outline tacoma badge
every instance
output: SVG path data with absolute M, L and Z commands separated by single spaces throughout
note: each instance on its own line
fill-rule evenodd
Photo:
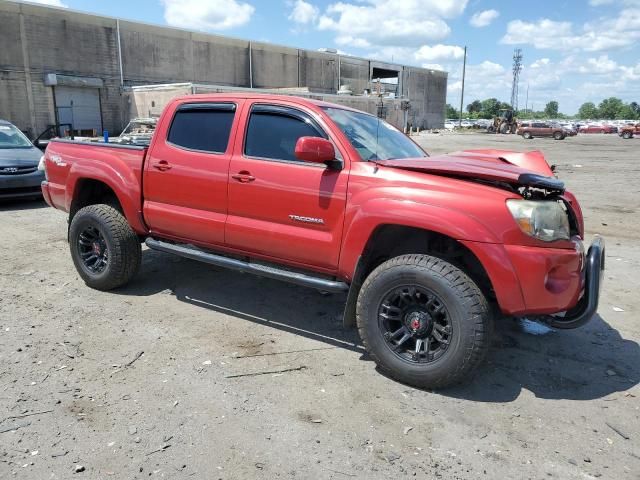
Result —
M 324 220 L 320 218 L 316 218 L 310 217 L 301 216 L 290 214 L 289 218 L 295 221 L 307 223 L 322 224 L 324 224 Z

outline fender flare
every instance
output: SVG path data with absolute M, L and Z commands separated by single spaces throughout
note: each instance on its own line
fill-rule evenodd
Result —
M 417 228 L 442 234 L 459 241 L 471 241 L 489 243 L 500 243 L 499 239 L 485 226 L 478 220 L 467 214 L 454 209 L 412 201 L 383 198 L 376 198 L 354 208 L 353 218 L 349 218 L 349 211 L 345 224 L 343 245 L 339 262 L 339 272 L 348 279 L 352 279 L 359 258 L 376 229 L 385 225 L 394 225 Z
M 138 233 L 146 233 L 148 230 L 142 219 L 141 210 L 141 200 L 140 181 L 131 169 L 121 161 L 115 164 L 99 161 L 94 162 L 82 159 L 73 164 L 67 178 L 65 204 L 66 210 L 70 211 L 72 203 L 76 196 L 76 189 L 79 183 L 84 180 L 91 180 L 103 183 L 113 191 L 121 206 L 125 217 L 130 226 Z

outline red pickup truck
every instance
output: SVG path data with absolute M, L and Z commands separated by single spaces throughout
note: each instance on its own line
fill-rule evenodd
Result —
M 47 180 L 41 185 L 44 196 L 50 206 L 69 212 L 68 238 L 73 262 L 86 285 L 103 291 L 122 286 L 134 276 L 141 263 L 141 245 L 219 266 L 304 285 L 326 292 L 347 292 L 344 325 L 356 326 L 371 356 L 385 373 L 414 386 L 437 388 L 458 382 L 474 371 L 489 349 L 494 313 L 535 318 L 557 328 L 574 328 L 586 323 L 597 310 L 605 246 L 598 236 L 585 254 L 583 216 L 576 199 L 555 176 L 540 152 L 473 150 L 431 157 L 409 138 L 379 118 L 344 106 L 294 97 L 247 94 L 218 94 L 178 97 L 166 107 L 148 147 L 57 141 L 49 143 L 43 161 Z

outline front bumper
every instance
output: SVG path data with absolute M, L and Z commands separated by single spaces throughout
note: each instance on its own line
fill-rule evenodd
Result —
M 37 170 L 33 172 L 19 175 L 0 175 L 0 199 L 38 197 L 42 195 L 40 184 L 45 178 L 44 172 Z
M 573 249 L 494 244 L 464 241 L 461 242 L 473 252 L 485 269 L 502 313 L 509 316 L 524 316 L 541 319 L 559 328 L 574 328 L 586 322 L 595 312 L 599 296 L 601 271 L 604 267 L 604 239 L 596 237 L 586 256 L 582 242 L 575 238 Z

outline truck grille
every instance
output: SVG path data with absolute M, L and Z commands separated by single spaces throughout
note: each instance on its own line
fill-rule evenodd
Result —
M 37 166 L 21 167 L 15 166 L 17 167 L 13 167 L 0 167 L 0 175 L 19 175 L 32 173 L 37 170 Z

